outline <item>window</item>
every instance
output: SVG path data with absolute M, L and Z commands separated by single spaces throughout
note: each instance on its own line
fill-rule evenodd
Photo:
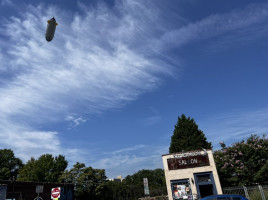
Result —
M 210 174 L 205 174 L 207 175 L 198 175 L 197 178 L 199 183 L 204 182 L 210 182 L 211 181 L 210 176 Z

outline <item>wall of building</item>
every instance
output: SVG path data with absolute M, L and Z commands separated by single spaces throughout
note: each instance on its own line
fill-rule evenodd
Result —
M 0 185 L 6 185 L 7 188 L 6 193 L 6 198 L 11 200 L 13 196 L 16 200 L 24 199 L 22 200 L 34 200 L 38 195 L 36 192 L 36 186 L 43 186 L 43 192 L 39 194 L 39 198 L 40 197 L 44 200 L 52 199 L 51 198 L 51 189 L 54 188 L 59 187 L 61 188 L 60 199 L 61 200 L 73 200 L 74 198 L 74 185 L 72 184 L 53 183 L 35 182 L 23 182 L 19 181 L 11 182 L 13 181 L 0 180 Z

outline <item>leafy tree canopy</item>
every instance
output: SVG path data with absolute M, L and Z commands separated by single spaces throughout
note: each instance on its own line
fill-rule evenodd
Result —
M 98 199 L 96 196 L 96 189 L 99 185 L 103 184 L 106 180 L 105 170 L 103 169 L 94 169 L 91 167 L 86 167 L 84 163 L 81 163 L 77 162 L 70 170 L 66 170 L 61 177 L 61 182 L 74 184 L 75 188 L 75 193 L 76 199 Z
M 137 200 L 139 196 L 135 196 L 136 192 L 135 192 L 136 187 L 130 187 L 123 183 L 122 182 L 106 181 L 98 186 L 95 191 L 98 198 L 96 199 L 101 200 Z
M 19 168 L 23 166 L 22 161 L 18 158 L 15 157 L 14 152 L 10 149 L 1 149 L 0 152 L 0 179 L 5 180 L 11 180 L 13 176 L 16 176 L 16 166 L 17 164 Z
M 123 183 L 124 183 L 130 187 L 133 188 L 132 191 L 135 195 L 136 199 L 140 197 L 144 196 L 144 191 L 143 178 L 147 178 L 148 180 L 149 189 L 151 197 L 152 196 L 159 196 L 163 194 L 166 194 L 166 183 L 165 179 L 164 170 L 162 169 L 158 169 L 152 170 L 142 169 L 144 170 L 140 170 L 132 175 L 127 176 L 123 181 Z
M 37 160 L 33 158 L 30 159 L 23 167 L 19 172 L 19 175 L 18 180 L 23 181 L 30 181 L 49 182 L 59 182 L 59 179 L 62 174 L 66 168 L 68 164 L 68 163 L 63 155 L 61 155 L 54 157 L 50 154 L 45 154 L 40 156 Z
M 207 149 L 211 149 L 212 147 L 211 142 L 207 142 L 207 138 L 206 137 L 202 131 L 198 129 L 198 125 L 196 124 L 194 120 L 189 117 L 187 118 L 183 113 L 180 118 L 178 116 L 178 120 L 171 138 L 171 142 L 169 150 L 169 153 L 174 153 L 178 152 L 196 150 Z
M 264 134 L 262 137 L 255 135 L 251 135 L 247 140 L 243 140 L 232 145 L 228 147 L 222 142 L 220 142 L 222 149 L 214 152 L 214 157 L 217 168 L 220 178 L 222 186 L 251 185 L 256 183 L 261 184 L 267 183 L 268 177 L 268 140 Z
M 147 178 L 148 179 L 148 183 L 150 187 L 159 186 L 164 186 L 166 185 L 164 171 L 163 169 L 158 169 L 152 170 L 142 169 L 144 170 L 140 170 L 132 175 L 128 175 L 123 181 L 127 184 L 130 185 L 134 185 L 139 184 L 143 185 L 143 178 Z
M 96 199 L 101 200 L 135 200 L 141 198 L 139 197 L 144 197 L 144 191 L 143 178 L 148 178 L 149 184 L 150 197 L 151 196 L 157 196 L 166 195 L 167 193 L 164 173 L 163 169 L 148 170 L 144 169 L 137 172 L 132 175 L 127 176 L 123 181 L 124 182 L 118 182 L 108 181 L 104 182 L 98 186 L 95 190 L 98 198 Z

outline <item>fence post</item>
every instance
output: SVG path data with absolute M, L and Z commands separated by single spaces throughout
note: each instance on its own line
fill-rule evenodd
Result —
M 264 194 L 263 189 L 261 185 L 258 186 L 262 197 L 262 200 L 266 200 L 266 198 Z
M 248 198 L 250 200 L 250 198 L 248 192 L 247 187 L 243 186 L 244 192 L 246 196 L 246 198 Z

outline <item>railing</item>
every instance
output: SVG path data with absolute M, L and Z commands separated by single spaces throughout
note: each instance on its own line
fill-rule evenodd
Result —
M 149 197 L 139 198 L 139 200 L 168 200 L 168 196 L 159 196 L 155 197 Z
M 268 200 L 268 185 L 264 185 L 264 186 L 259 185 L 257 186 L 249 186 L 233 187 L 223 188 L 223 194 L 235 194 L 242 195 L 246 197 L 250 200 Z

